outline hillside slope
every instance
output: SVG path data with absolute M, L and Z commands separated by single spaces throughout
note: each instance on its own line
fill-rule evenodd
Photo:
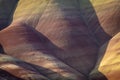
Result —
M 43 78 L 46 80 L 89 80 L 87 79 L 96 80 L 112 80 L 119 79 L 118 73 L 120 69 L 115 64 L 114 68 L 111 68 L 112 65 L 109 63 L 112 61 L 116 61 L 113 63 L 119 65 L 119 59 L 116 60 L 117 55 L 116 48 L 110 48 L 118 43 L 119 39 L 112 44 L 111 43 L 112 39 L 111 38 L 115 36 L 119 36 L 115 34 L 119 33 L 120 27 L 120 8 L 119 10 L 120 4 L 120 0 L 105 0 L 107 1 L 101 0 L 28 0 L 19 0 L 17 6 L 13 8 L 7 7 L 12 10 L 13 9 L 11 16 L 13 15 L 13 21 L 7 20 L 12 23 L 2 30 L 0 32 L 0 43 L 4 49 L 4 53 L 15 58 L 20 59 L 20 62 L 27 67 L 31 66 L 35 66 L 34 68 L 35 70 L 26 71 L 24 72 L 26 77 L 23 77 L 21 73 L 19 76 L 12 72 L 13 70 L 17 71 L 16 69 L 12 69 L 8 67 L 8 69 L 2 67 L 1 69 L 3 69 L 7 71 L 15 76 L 26 80 L 30 80 L 29 73 L 35 73 L 35 75 L 30 75 L 32 79 L 39 80 Z M 17 0 L 13 0 L 12 4 L 16 4 Z M 108 49 L 114 51 L 110 54 Z M 113 77 L 110 76 L 113 74 L 117 75 Z M 19 64 L 20 68 L 23 66 Z M 0 0 L 0 3 L 2 3 L 2 0 Z M 7 4 L 8 0 L 5 0 Z M 108 59 L 110 55 L 110 60 Z M 36 69 L 39 70 L 40 71 L 36 71 Z M 4 24 L 6 25 L 6 23 L 1 23 Z M 22 73 L 21 71 L 17 72 Z M 1 10 L 4 8 L 0 8 Z M 9 12 L 8 10 L 8 14 L 10 14 Z M 119 45 L 117 48 L 119 49 Z

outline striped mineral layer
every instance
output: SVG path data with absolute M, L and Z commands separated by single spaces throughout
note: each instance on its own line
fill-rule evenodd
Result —
M 0 11 L 0 21 L 4 20 L 9 15 L 9 19 L 6 19 L 5 23 L 0 22 L 1 29 L 0 34 L 0 42 L 6 54 L 1 54 L 0 63 L 0 69 L 7 72 L 13 76 L 13 80 L 17 80 L 21 79 L 26 80 L 80 80 L 119 80 L 120 78 L 119 76 L 120 72 L 119 44 L 120 34 L 119 35 L 120 27 L 120 0 L 19 0 L 17 4 L 17 0 L 11 0 L 11 3 L 9 3 L 9 0 L 0 0 L 0 6 L 0 10 L 7 13 L 5 17 Z M 10 7 L 5 7 L 7 3 L 10 6 Z M 5 11 L 4 7 L 9 9 Z M 18 6 L 12 7 L 13 4 Z M 10 16 L 10 12 L 12 13 Z M 0 77 L 1 79 L 4 77 Z

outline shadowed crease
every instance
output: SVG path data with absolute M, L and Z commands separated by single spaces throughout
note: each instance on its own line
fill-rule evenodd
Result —
M 77 4 L 76 2 L 76 9 L 79 13 L 78 18 L 80 18 L 86 26 L 84 26 L 88 28 L 89 36 L 95 38 L 91 40 L 95 41 L 96 45 L 100 48 L 101 46 L 111 38 L 111 36 L 107 34 L 101 26 L 101 24 L 100 24 L 95 10 L 91 2 L 89 1 L 91 0 L 85 0 L 85 3 L 88 3 L 86 4 L 82 3 L 82 0 L 76 0 Z M 55 3 L 58 3 L 58 7 L 61 8 L 62 14 L 63 12 L 64 18 L 67 22 L 68 21 L 69 24 L 67 25 L 71 26 L 75 26 L 75 25 L 80 23 L 78 22 L 71 21 L 71 19 L 68 19 L 65 17 L 70 16 L 66 11 L 65 13 L 65 9 L 61 7 L 61 3 L 59 3 L 63 1 L 60 0 L 54 0 Z M 102 74 L 99 70 L 96 72 L 99 72 L 95 75 L 98 75 L 96 79 L 92 78 L 94 79 L 90 79 L 91 80 L 106 80 L 108 79 L 104 76 L 103 72 Z M 99 48 L 98 51 L 97 50 L 96 53 L 96 62 L 98 58 L 99 60 L 98 52 L 99 52 Z M 83 5 L 87 5 L 89 7 L 83 8 L 82 8 L 81 4 Z M 99 63 L 99 65 L 101 61 L 104 56 L 104 54 L 105 53 L 103 53 Z M 94 65 L 92 69 L 91 68 L 91 72 L 93 68 L 94 68 L 96 64 L 95 62 Z M 94 32 L 98 30 L 96 29 L 100 29 L 98 31 L 98 33 L 96 33 Z M 105 52 L 106 49 L 108 47 L 106 46 L 104 52 Z M 90 17 L 90 15 L 95 15 L 92 17 Z M 90 19 L 91 18 L 90 22 L 88 19 Z M 75 11 L 71 12 L 74 13 L 74 12 Z M 72 14 L 71 17 L 73 17 Z M 87 18 L 85 17 L 86 15 L 87 17 Z M 82 27 L 80 26 L 79 26 L 80 28 Z M 64 5 L 64 0 L 63 3 Z M 90 76 L 88 77 L 90 78 Z M 72 36 L 71 37 L 72 39 Z
M 99 52 L 97 62 L 94 69 L 93 69 L 89 75 L 89 79 L 92 80 L 108 80 L 110 79 L 106 79 L 108 78 L 100 71 L 97 69 L 101 66 L 98 65 L 100 65 L 102 60 L 104 56 L 109 43 L 110 42 L 104 43 L 106 44 L 102 50 L 102 52 L 100 52 L 101 50 L 100 48 L 99 50 L 98 54 Z M 96 66 L 97 66 L 97 67 L 96 68 Z
M 17 6 L 17 4 L 19 0 L 11 0 L 9 3 L 9 0 L 0 0 L 0 30 L 4 29 L 5 28 L 11 24 L 9 23 L 11 23 L 13 18 L 13 14 Z

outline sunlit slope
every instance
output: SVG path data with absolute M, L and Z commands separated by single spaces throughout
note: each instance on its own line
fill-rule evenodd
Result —
M 99 52 L 98 61 L 95 68 L 91 74 L 91 77 L 95 79 L 96 80 L 98 80 L 96 79 L 100 76 L 99 72 L 97 72 L 99 71 L 105 75 L 108 79 L 109 80 L 119 80 L 120 78 L 119 73 L 120 75 L 120 54 L 119 56 L 120 50 L 120 33 L 119 33 L 113 37 L 110 41 L 107 42 L 109 43 L 104 44 L 101 48 Z M 98 69 L 98 71 L 96 70 Z M 106 47 L 108 48 L 105 48 Z
M 120 18 L 120 8 L 119 10 L 120 5 L 120 1 L 118 0 L 79 0 L 80 4 L 81 14 L 83 16 L 84 20 L 88 26 L 89 28 L 94 34 L 99 41 L 99 42 L 104 43 L 104 41 L 108 39 L 109 38 L 105 35 L 107 34 L 111 36 L 113 36 L 120 31 L 120 26 L 119 28 L 120 22 L 119 24 Z M 89 4 L 90 2 L 91 4 L 91 5 Z M 105 32 L 106 34 L 103 33 Z
M 26 0 L 19 0 L 19 1 L 18 5 L 14 14 L 14 20 L 19 20 L 26 23 L 27 24 L 31 25 L 32 27 L 36 27 L 36 25 L 37 25 L 42 14 L 43 14 L 46 7 L 49 2 L 49 0 L 28 0 L 30 1 Z

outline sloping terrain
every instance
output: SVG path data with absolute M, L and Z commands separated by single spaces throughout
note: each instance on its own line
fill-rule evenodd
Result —
M 0 69 L 4 71 L 10 75 L 11 79 L 9 78 L 6 80 L 36 80 L 90 80 L 119 80 L 120 67 L 119 64 L 120 60 L 119 59 L 119 40 L 120 22 L 119 24 L 120 18 L 120 1 L 118 0 L 60 0 L 18 0 L 11 0 L 11 2 L 9 5 L 9 0 L 0 0 L 0 4 L 2 4 L 0 10 L 6 13 L 6 16 L 4 16 L 4 13 L 0 13 L 0 23 L 1 28 L 0 35 L 0 43 L 2 47 L 4 52 L 0 57 Z M 5 19 L 5 22 L 1 22 L 1 21 Z M 1 74 L 1 79 L 4 78 Z M 10 17 L 8 17 L 8 13 Z M 14 3 L 14 8 L 13 6 Z

